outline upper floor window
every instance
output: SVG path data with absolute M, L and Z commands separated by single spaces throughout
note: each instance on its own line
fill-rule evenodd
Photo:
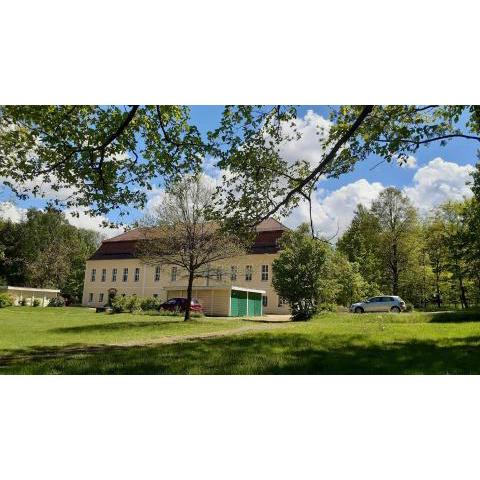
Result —
M 171 270 L 171 282 L 176 281 L 177 277 L 177 267 L 175 266 L 173 266 Z
M 139 281 L 140 277 L 140 268 L 135 268 L 134 277 L 134 281 L 137 282 Z
M 261 270 L 261 280 L 264 281 L 268 281 L 269 277 L 269 265 L 262 265 Z
M 230 277 L 231 281 L 236 281 L 237 279 L 237 273 L 238 271 L 237 266 L 231 266 L 231 270 Z
M 160 279 L 160 266 L 156 266 L 155 268 L 154 281 L 158 282 Z
M 102 269 L 101 282 L 105 282 L 106 280 L 107 271 L 106 269 Z
M 245 268 L 245 280 L 247 281 L 251 281 L 252 279 L 252 272 L 253 270 L 252 265 L 247 265 Z
M 94 267 L 91 271 L 91 282 L 95 282 L 96 278 L 96 270 Z
M 112 271 L 112 282 L 116 282 L 117 280 L 117 268 L 113 268 Z
M 123 282 L 127 282 L 128 280 L 128 268 L 124 268 L 123 271 Z

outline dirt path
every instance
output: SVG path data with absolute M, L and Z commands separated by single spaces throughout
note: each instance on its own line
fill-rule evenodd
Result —
M 253 331 L 263 331 L 281 328 L 284 328 L 290 324 L 284 323 L 266 323 L 259 325 L 254 325 L 244 326 L 233 329 L 210 332 L 188 335 L 180 335 L 160 337 L 157 339 L 153 339 L 143 342 L 133 341 L 129 342 L 112 344 L 112 345 L 124 347 L 141 346 L 146 346 L 158 344 L 170 344 L 181 343 L 195 340 L 231 336 L 245 333 Z
M 107 350 L 120 350 L 124 348 L 139 347 L 145 347 L 157 345 L 182 343 L 204 339 L 218 338 L 238 335 L 255 331 L 265 331 L 284 328 L 292 324 L 287 323 L 261 323 L 263 324 L 248 325 L 232 329 L 210 332 L 187 335 L 179 335 L 165 336 L 144 341 L 135 341 L 112 343 L 95 344 L 78 346 L 79 345 L 63 346 L 56 347 L 52 346 L 40 347 L 38 349 L 27 352 L 23 351 L 15 352 L 6 355 L 0 356 L 0 366 L 9 364 L 15 361 L 31 359 L 42 359 L 55 358 L 80 354 L 98 353 Z

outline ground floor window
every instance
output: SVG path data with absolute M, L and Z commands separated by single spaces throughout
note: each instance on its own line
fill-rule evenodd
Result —
M 158 294 L 156 293 L 154 293 L 153 296 L 154 298 L 158 298 Z
M 103 302 L 104 298 L 104 293 L 100 293 L 99 296 L 99 302 Z
M 268 297 L 265 295 L 263 295 L 262 298 L 262 303 L 263 307 L 267 307 L 268 305 Z
M 93 293 L 89 293 L 88 301 L 91 302 L 93 302 Z

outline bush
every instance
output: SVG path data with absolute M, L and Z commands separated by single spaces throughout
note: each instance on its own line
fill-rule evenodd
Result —
M 32 306 L 35 307 L 39 307 L 41 303 L 39 299 L 35 298 L 33 301 Z
M 144 311 L 150 311 L 159 310 L 162 303 L 162 301 L 157 297 L 142 297 L 144 298 L 140 298 L 141 306 L 141 310 Z
M 22 306 L 26 306 L 27 304 L 27 300 L 26 298 L 22 298 L 19 303 Z
M 64 307 L 66 304 L 65 300 L 61 297 L 55 297 L 51 298 L 48 304 L 49 307 Z
M 141 310 L 141 300 L 136 296 L 116 296 L 111 300 L 112 312 L 115 313 L 129 312 L 132 313 L 137 312 Z
M 11 306 L 14 304 L 14 299 L 11 294 L 5 293 L 0 293 L 0 308 L 3 308 Z

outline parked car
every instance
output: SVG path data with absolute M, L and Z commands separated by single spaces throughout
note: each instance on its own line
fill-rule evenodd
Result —
M 350 311 L 355 313 L 376 312 L 386 312 L 399 313 L 406 310 L 406 303 L 398 296 L 376 296 L 362 302 L 355 303 L 350 306 Z
M 187 303 L 187 298 L 172 298 L 160 305 L 160 309 L 172 311 L 185 311 Z M 202 313 L 203 311 L 202 305 L 198 301 L 197 299 L 192 299 L 191 302 L 190 312 L 198 312 Z

